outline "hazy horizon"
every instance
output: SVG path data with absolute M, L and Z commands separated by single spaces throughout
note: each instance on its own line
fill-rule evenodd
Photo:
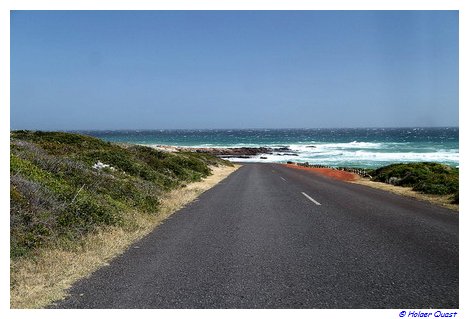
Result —
M 11 11 L 11 86 L 10 125 L 12 130 L 22 129 L 76 131 L 97 130 L 235 129 L 330 128 L 459 127 L 458 11 Z
M 124 128 L 106 129 L 108 128 L 88 129 L 59 129 L 51 130 L 45 129 L 23 128 L 17 129 L 11 128 L 10 131 L 30 130 L 31 131 L 53 131 L 68 132 L 105 131 L 174 131 L 180 130 L 183 131 L 192 131 L 215 130 L 316 130 L 329 129 L 333 130 L 335 129 L 339 130 L 354 129 L 412 129 L 416 128 L 418 129 L 423 128 L 421 129 L 440 128 L 438 129 L 447 128 L 458 128 L 459 130 L 459 125 L 455 125 L 453 126 L 404 126 L 382 127 L 375 127 L 371 126 L 367 127 L 363 126 L 364 127 L 280 127 L 276 128 L 268 127 L 248 127 L 242 128 L 238 127 L 216 128 L 134 128 L 132 129 Z

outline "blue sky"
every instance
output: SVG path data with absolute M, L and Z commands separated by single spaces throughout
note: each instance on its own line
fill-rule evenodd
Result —
M 386 127 L 419 126 L 458 126 L 458 11 L 12 11 L 11 18 L 11 128 L 54 130 L 99 129 L 240 128 Z

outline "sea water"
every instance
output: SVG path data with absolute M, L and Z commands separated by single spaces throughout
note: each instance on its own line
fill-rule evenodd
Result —
M 443 128 L 393 128 L 317 129 L 231 129 L 189 130 L 140 130 L 96 131 L 80 131 L 82 133 L 94 136 L 107 141 L 129 143 L 152 146 L 159 145 L 167 145 L 197 147 L 289 147 L 292 152 L 275 152 L 271 154 L 254 156 L 250 158 L 234 158 L 230 160 L 241 162 L 285 162 L 290 161 L 333 166 L 340 166 L 374 168 L 394 163 L 415 162 L 423 161 L 432 162 L 437 162 L 454 166 L 459 166 L 459 128 L 453 127 Z

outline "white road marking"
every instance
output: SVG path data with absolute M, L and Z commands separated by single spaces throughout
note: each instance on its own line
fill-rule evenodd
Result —
M 286 181 L 286 179 L 282 177 L 280 177 L 285 183 Z
M 321 205 L 321 204 L 312 198 L 307 194 L 303 192 L 302 193 L 303 195 L 311 201 L 317 205 Z

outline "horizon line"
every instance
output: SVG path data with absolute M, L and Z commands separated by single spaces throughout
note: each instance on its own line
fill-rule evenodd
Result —
M 437 128 L 458 128 L 459 130 L 459 125 L 455 126 L 391 126 L 347 127 L 294 127 L 274 128 L 270 127 L 246 128 L 137 128 L 127 129 L 123 128 L 117 129 L 33 129 L 11 129 L 10 127 L 10 132 L 17 131 L 34 131 L 51 132 L 55 131 L 60 132 L 88 132 L 92 131 L 94 132 L 117 131 L 188 131 L 231 130 L 310 130 L 333 129 L 394 129 Z

